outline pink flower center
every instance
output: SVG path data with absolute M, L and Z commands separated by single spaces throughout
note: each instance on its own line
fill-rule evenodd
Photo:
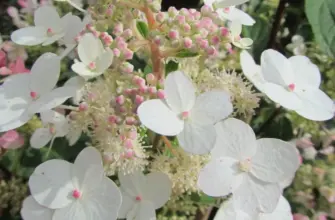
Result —
M 92 70 L 96 68 L 96 63 L 95 62 L 91 62 L 89 65 L 89 68 Z
M 73 189 L 72 195 L 75 199 L 79 199 L 81 196 L 81 192 L 79 190 L 75 189 L 74 191 Z
M 289 84 L 288 87 L 289 91 L 294 91 L 295 87 L 295 84 L 293 83 Z
M 225 9 L 224 7 L 224 12 L 227 13 L 231 12 L 230 11 L 230 7 L 226 7 Z
M 181 118 L 184 120 L 188 119 L 188 118 L 190 114 L 190 112 L 189 111 L 185 111 L 181 113 Z
M 51 134 L 55 134 L 56 132 L 55 128 L 52 126 L 49 127 L 49 131 Z
M 32 99 L 36 99 L 37 97 L 37 93 L 33 91 L 32 92 L 31 90 L 30 95 Z
M 140 196 L 136 196 L 135 200 L 136 198 L 136 201 L 141 201 L 142 199 L 142 197 Z

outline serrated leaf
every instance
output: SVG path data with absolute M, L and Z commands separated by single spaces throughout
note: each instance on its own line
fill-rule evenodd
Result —
M 145 38 L 147 38 L 149 34 L 149 29 L 146 23 L 142 21 L 137 21 L 136 25 L 137 29 L 141 35 Z
M 335 57 L 335 0 L 306 0 L 305 7 L 306 14 L 309 21 L 311 25 L 317 42 L 322 50 L 330 56 Z
M 198 53 L 192 52 L 186 49 L 184 49 L 180 51 L 176 54 L 176 57 L 181 58 L 193 57 L 198 56 Z

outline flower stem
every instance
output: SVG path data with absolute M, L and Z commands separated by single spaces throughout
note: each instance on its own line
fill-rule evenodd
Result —
M 269 41 L 267 47 L 268 48 L 275 48 L 277 34 L 280 28 L 281 21 L 284 15 L 285 10 L 286 6 L 287 0 L 280 0 L 275 16 L 275 18 L 273 22 L 271 31 Z
M 173 147 L 171 143 L 166 136 L 161 136 L 161 138 L 165 144 L 172 154 L 174 156 L 178 155 L 177 154 Z

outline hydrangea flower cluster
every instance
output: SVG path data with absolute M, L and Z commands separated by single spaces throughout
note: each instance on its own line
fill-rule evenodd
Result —
M 11 34 L 12 42 L 22 46 L 45 46 L 57 43 L 62 50 L 59 54 L 46 52 L 35 61 L 29 73 L 11 75 L 5 78 L 0 88 L 0 132 L 5 132 L 22 126 L 38 115 L 42 125 L 35 130 L 30 138 L 30 147 L 39 149 L 49 144 L 49 153 L 56 138 L 66 137 L 70 146 L 74 145 L 85 134 L 91 142 L 79 154 L 73 163 L 58 159 L 48 160 L 37 167 L 29 179 L 29 187 L 31 194 L 23 203 L 21 214 L 24 220 L 124 219 L 149 220 L 156 219 L 156 210 L 164 206 L 169 199 L 176 200 L 185 195 L 202 192 L 211 197 L 231 197 L 220 209 L 216 219 L 261 219 L 292 219 L 290 206 L 282 194 L 283 189 L 295 174 L 299 166 L 299 155 L 294 145 L 277 139 L 267 138 L 257 139 L 251 127 L 240 119 L 248 119 L 258 106 L 260 95 L 253 90 L 251 84 L 233 71 L 213 67 L 213 63 L 221 63 L 221 57 L 235 53 L 234 48 L 248 49 L 253 43 L 252 39 L 241 37 L 243 25 L 252 26 L 255 22 L 249 15 L 234 6 L 248 0 L 205 0 L 201 10 L 171 8 L 166 12 L 160 11 L 160 0 L 103 0 L 94 2 L 85 10 L 79 2 L 72 0 L 58 0 L 68 3 L 81 13 L 80 17 L 71 13 L 60 14 L 52 4 L 40 4 L 34 12 L 34 23 L 25 25 Z M 288 59 L 275 50 L 265 50 L 261 58 L 261 65 L 257 65 L 248 52 L 242 51 L 240 59 L 244 75 L 257 89 L 275 103 L 308 119 L 317 121 L 328 120 L 334 116 L 334 105 L 331 99 L 319 89 L 321 78 L 318 68 L 306 57 L 299 55 Z M 74 58 L 70 65 L 74 75 L 64 83 L 60 82 L 61 64 L 65 58 Z M 133 62 L 140 59 L 146 64 L 146 68 L 138 69 Z M 109 176 L 114 176 L 118 178 L 119 188 Z

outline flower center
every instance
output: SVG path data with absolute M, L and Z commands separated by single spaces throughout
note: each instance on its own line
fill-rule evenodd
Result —
M 30 95 L 32 99 L 36 99 L 37 97 L 37 93 L 33 91 L 32 92 L 31 90 Z
M 88 67 L 92 70 L 94 70 L 96 67 L 96 63 L 95 62 L 91 62 L 91 64 L 90 62 Z
M 295 86 L 295 85 L 296 84 L 292 83 L 288 85 L 288 90 L 292 92 L 293 90 L 294 92 Z
M 50 28 L 47 29 L 47 34 L 49 37 L 53 35 L 54 33 L 52 29 Z
M 182 120 L 187 120 L 189 117 L 190 116 L 190 112 L 189 111 L 185 111 L 181 113 L 181 116 Z
M 51 134 L 55 134 L 56 132 L 56 130 L 54 126 L 52 125 L 49 126 L 49 131 Z
M 142 201 L 142 197 L 139 195 L 138 196 L 137 195 L 135 199 L 137 200 L 135 201 Z
M 226 7 L 225 9 L 224 7 L 224 12 L 227 13 L 231 12 L 230 11 L 230 7 Z
M 238 165 L 239 165 L 239 169 L 244 172 L 249 172 L 251 168 L 251 158 L 248 158 L 242 161 L 240 161 Z
M 81 192 L 79 190 L 75 189 L 74 191 L 73 189 L 72 195 L 75 199 L 79 199 L 81 196 Z

